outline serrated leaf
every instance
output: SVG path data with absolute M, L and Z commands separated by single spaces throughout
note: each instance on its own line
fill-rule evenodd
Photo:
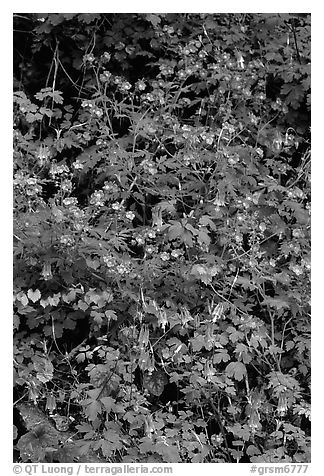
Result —
M 183 227 L 180 222 L 176 222 L 176 223 L 170 226 L 168 230 L 169 239 L 172 240 L 174 240 L 182 235 L 184 231 Z
M 205 343 L 205 339 L 203 335 L 198 335 L 190 340 L 191 345 L 192 349 L 194 352 L 198 352 L 204 347 Z
M 25 293 L 19 293 L 17 296 L 17 300 L 19 300 L 23 306 L 27 306 L 29 301 L 28 300 L 28 299 Z
M 156 396 L 160 396 L 161 395 L 168 380 L 166 375 L 164 372 L 156 370 L 151 374 L 147 374 L 149 373 L 144 374 L 143 384 L 146 389 L 152 394 Z
M 90 421 L 95 421 L 102 410 L 102 403 L 96 400 L 92 400 L 90 404 L 86 406 L 86 410 L 85 411 Z
M 80 309 L 84 311 L 85 311 L 89 308 L 88 304 L 87 304 L 83 301 L 79 300 L 77 305 L 79 309 Z
M 186 229 L 190 231 L 193 235 L 197 235 L 198 234 L 198 230 L 195 229 L 191 224 L 187 223 L 185 226 Z
M 73 301 L 75 299 L 76 295 L 77 294 L 75 289 L 73 289 L 69 291 L 70 292 L 66 294 L 62 294 L 62 300 L 67 303 L 69 303 Z
M 227 362 L 230 358 L 230 357 L 226 349 L 215 349 L 214 351 L 215 353 L 213 357 L 213 363 Z
M 104 406 L 108 414 L 113 409 L 115 405 L 115 400 L 111 397 L 108 396 L 100 398 L 100 400 Z
M 105 316 L 106 316 L 108 320 L 115 320 L 115 322 L 118 318 L 117 313 L 116 315 L 115 311 L 111 310 L 106 310 L 105 312 Z
M 208 247 L 210 246 L 211 240 L 207 232 L 203 231 L 204 230 L 199 230 L 198 235 L 198 240 L 199 244 L 203 244 L 207 246 Z
M 199 220 L 199 224 L 205 226 L 209 225 L 212 230 L 216 230 L 216 226 L 214 222 L 212 220 L 208 215 L 203 215 Z
M 48 359 L 36 356 L 35 355 L 34 363 L 33 361 L 34 368 L 37 373 L 36 372 L 36 377 L 43 383 L 45 383 L 52 380 L 53 376 L 54 368 L 52 364 Z
M 246 453 L 250 456 L 259 455 L 261 453 L 259 449 L 255 446 L 253 445 L 249 445 L 247 449 L 246 448 Z
M 59 304 L 60 300 L 60 293 L 57 293 L 57 294 L 50 296 L 47 298 L 47 301 L 49 305 L 56 306 Z
M 235 361 L 237 362 L 232 362 L 228 364 L 225 370 L 226 374 L 230 377 L 234 377 L 235 380 L 241 381 L 246 374 L 247 373 L 246 366 L 241 362 Z
M 290 304 L 285 300 L 281 298 L 276 298 L 266 297 L 262 303 L 264 305 L 268 305 L 278 310 L 287 308 L 286 309 L 290 308 Z
M 18 315 L 16 314 L 14 314 L 13 319 L 13 327 L 14 329 L 18 329 L 20 324 L 20 319 Z

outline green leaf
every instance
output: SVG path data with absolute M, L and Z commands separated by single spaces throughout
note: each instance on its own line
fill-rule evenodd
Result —
M 41 298 L 41 294 L 39 290 L 37 288 L 34 292 L 32 289 L 29 289 L 27 293 L 28 298 L 34 303 L 36 302 Z
M 37 373 L 36 372 L 36 377 L 43 383 L 50 382 L 53 378 L 54 367 L 50 360 L 47 359 L 42 357 L 36 356 L 35 355 L 33 365 L 34 363 L 34 368 Z
M 217 363 L 217 364 L 223 361 L 224 362 L 228 362 L 226 361 L 230 360 L 230 355 L 229 355 L 227 350 L 225 349 L 216 349 L 214 350 L 213 363 Z
M 96 400 L 92 400 L 90 404 L 85 407 L 85 412 L 88 417 L 88 419 L 91 421 L 95 421 L 97 418 L 99 413 L 100 415 L 102 411 L 102 403 Z
M 234 377 L 235 380 L 241 381 L 246 374 L 247 373 L 246 366 L 241 362 L 235 361 L 237 362 L 232 362 L 228 364 L 225 370 L 226 374 L 230 377 Z
M 181 236 L 184 232 L 184 229 L 180 222 L 175 222 L 174 224 L 169 227 L 168 232 L 169 238 L 170 240 L 174 240 Z
M 199 220 L 199 224 L 204 225 L 202 226 L 207 226 L 209 225 L 212 230 L 216 230 L 216 226 L 212 219 L 207 215 L 203 215 Z
M 106 310 L 105 312 L 105 316 L 106 316 L 108 320 L 112 320 L 116 321 L 118 318 L 118 317 L 115 311 L 111 310 Z
M 113 410 L 113 409 L 115 405 L 115 400 L 111 397 L 107 396 L 109 397 L 104 397 L 100 398 L 100 400 L 103 404 L 107 413 L 108 413 Z
M 146 389 L 152 394 L 156 396 L 160 396 L 162 393 L 166 384 L 167 384 L 168 380 L 166 374 L 162 371 L 156 370 L 151 373 L 150 375 L 147 371 L 144 375 L 143 384 Z
M 198 235 L 198 242 L 199 244 L 203 244 L 207 246 L 208 247 L 210 246 L 211 240 L 207 232 L 202 230 L 199 230 Z

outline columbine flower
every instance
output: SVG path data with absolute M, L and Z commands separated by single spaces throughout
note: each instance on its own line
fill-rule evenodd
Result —
M 44 280 L 49 280 L 53 278 L 51 267 L 51 264 L 49 263 L 45 263 L 42 270 L 41 275 L 42 275 Z
M 280 394 L 278 401 L 277 412 L 280 416 L 284 416 L 286 413 L 288 409 L 288 406 L 287 397 L 284 392 L 283 394 Z

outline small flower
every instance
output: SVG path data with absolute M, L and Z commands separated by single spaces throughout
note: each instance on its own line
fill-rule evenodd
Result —
M 93 193 L 90 199 L 90 203 L 91 205 L 100 206 L 104 206 L 104 200 L 105 202 L 104 194 L 102 190 L 100 190 Z
M 78 159 L 72 164 L 72 167 L 76 170 L 81 170 L 85 167 L 84 166 Z
M 97 107 L 95 108 L 93 108 L 91 112 L 91 114 L 97 116 L 99 118 L 103 116 L 103 112 L 102 109 L 101 109 Z
M 60 239 L 60 243 L 67 246 L 72 246 L 74 243 L 74 238 L 72 236 L 68 235 L 62 235 Z
M 311 263 L 309 258 L 305 258 L 301 260 L 301 262 L 305 269 L 310 270 L 311 268 Z
M 122 207 L 122 205 L 120 203 L 116 202 L 112 204 L 112 209 L 116 211 L 120 210 Z
M 131 85 L 129 82 L 125 81 L 119 86 L 119 87 L 122 92 L 126 92 L 130 90 L 132 86 Z
M 94 62 L 95 58 L 93 54 L 86 54 L 88 55 L 84 55 L 83 58 L 83 62 L 85 63 L 87 62 L 91 64 Z
M 64 180 L 61 185 L 61 190 L 65 192 L 71 192 L 72 188 L 72 182 L 69 180 Z
M 111 255 L 107 255 L 103 256 L 103 258 L 104 263 L 108 266 L 106 267 L 113 267 L 116 263 L 116 262 L 115 258 Z
M 235 235 L 235 240 L 237 243 L 241 243 L 243 240 L 243 236 L 241 235 Z
M 166 252 L 164 252 L 160 254 L 160 259 L 161 257 L 162 261 L 168 261 L 170 258 L 169 254 Z
M 106 52 L 104 52 L 102 56 L 102 60 L 105 62 L 106 62 L 110 61 L 111 57 L 110 53 Z
M 77 205 L 77 198 L 73 197 L 68 197 L 70 198 L 64 198 L 62 202 L 64 206 L 69 207 Z
M 116 269 L 118 273 L 122 275 L 127 273 L 128 272 L 127 267 L 122 264 L 119 264 Z
M 54 176 L 57 175 L 61 175 L 65 173 L 69 173 L 69 168 L 65 165 L 58 165 L 54 163 L 54 165 L 53 163 L 49 172 L 50 174 Z
M 183 251 L 179 249 L 174 249 L 173 251 L 172 249 L 171 255 L 172 257 L 177 258 L 183 254 Z
M 109 71 L 105 70 L 100 76 L 100 80 L 103 82 L 107 82 L 112 76 L 112 75 Z
M 51 267 L 51 264 L 49 263 L 45 263 L 42 270 L 41 275 L 42 275 L 44 280 L 49 280 L 53 278 Z
M 143 80 L 139 80 L 136 84 L 137 88 L 141 91 L 144 91 L 146 89 L 146 85 L 144 81 Z
M 290 265 L 289 267 L 291 270 L 293 272 L 298 276 L 302 275 L 304 271 L 302 267 L 297 265 Z
M 215 435 L 217 434 L 213 434 L 212 436 L 211 434 L 211 443 L 217 446 L 221 444 L 223 442 L 223 438 L 221 434 Z
M 293 237 L 298 238 L 303 238 L 304 236 L 303 230 L 299 229 L 294 229 L 292 232 Z
M 132 221 L 135 217 L 135 215 L 132 211 L 128 211 L 127 213 L 126 211 L 126 218 Z
M 137 243 L 137 244 L 141 245 L 145 243 L 145 241 L 143 237 L 139 236 L 135 237 L 135 239 Z

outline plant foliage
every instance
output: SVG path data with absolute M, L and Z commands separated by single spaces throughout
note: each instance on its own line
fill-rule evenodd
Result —
M 14 14 L 14 388 L 17 399 L 32 403 L 52 418 L 60 432 L 72 427 L 74 438 L 64 445 L 55 434 L 39 428 L 22 435 L 15 434 L 19 461 L 74 461 L 92 451 L 108 462 L 307 462 L 310 458 L 310 286 L 310 15 L 304 14 L 48 14 Z

